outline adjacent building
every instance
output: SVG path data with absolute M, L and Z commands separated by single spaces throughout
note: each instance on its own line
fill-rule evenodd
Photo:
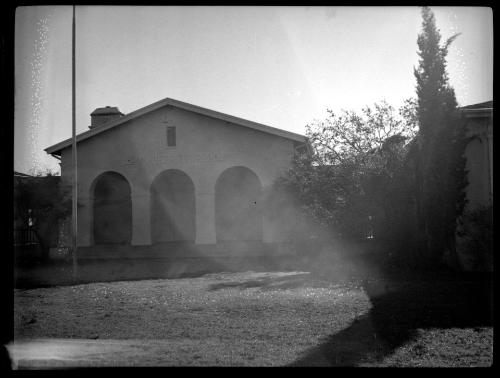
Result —
M 467 204 L 458 225 L 456 243 L 458 255 L 463 269 L 470 270 L 493 271 L 493 213 L 492 209 L 493 203 L 493 101 L 466 106 L 461 108 L 462 118 L 465 123 L 470 140 L 466 148 L 466 165 L 468 184 L 466 191 Z
M 467 130 L 467 136 L 472 137 L 466 149 L 468 179 L 469 183 L 467 190 L 468 208 L 471 209 L 481 206 L 487 206 L 492 205 L 493 197 L 493 101 L 490 101 L 467 106 L 461 108 L 462 116 L 466 124 Z

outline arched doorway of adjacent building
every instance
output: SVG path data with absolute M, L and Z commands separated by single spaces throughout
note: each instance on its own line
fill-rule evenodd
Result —
M 95 244 L 130 244 L 132 237 L 132 214 L 131 191 L 130 186 L 126 178 L 120 174 L 115 172 L 107 172 L 102 174 L 94 181 L 93 190 L 93 235 Z
M 151 188 L 151 239 L 153 243 L 180 241 L 194 242 L 195 238 L 195 205 L 194 184 L 188 175 L 179 170 L 172 169 L 164 171 L 157 176 L 153 182 Z
M 249 169 L 245 167 L 238 166 L 227 169 L 218 178 L 216 184 L 215 205 L 216 231 L 217 241 L 262 241 L 262 208 L 260 203 L 261 191 L 261 184 L 259 179 L 255 173 Z

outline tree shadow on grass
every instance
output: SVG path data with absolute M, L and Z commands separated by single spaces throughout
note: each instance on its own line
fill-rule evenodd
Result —
M 492 282 L 490 278 L 471 279 L 459 277 L 454 279 L 439 279 L 404 281 L 365 281 L 362 286 L 370 298 L 372 308 L 369 313 L 357 319 L 347 328 L 326 338 L 321 345 L 313 348 L 291 364 L 293 366 L 358 366 L 378 362 L 415 337 L 419 329 L 437 329 L 487 327 L 492 326 Z

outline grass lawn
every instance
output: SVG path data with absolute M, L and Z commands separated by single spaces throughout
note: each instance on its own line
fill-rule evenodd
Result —
M 88 356 L 88 365 L 128 365 L 277 366 L 488 366 L 492 364 L 493 332 L 489 311 L 478 308 L 484 302 L 481 295 L 468 295 L 477 292 L 477 283 L 442 282 L 436 292 L 436 283 L 415 282 L 397 283 L 386 281 L 362 282 L 338 282 L 318 278 L 306 272 L 246 272 L 209 274 L 196 278 L 110 282 L 61 287 L 15 290 L 14 323 L 15 339 L 52 338 L 130 340 L 147 340 L 161 345 L 145 355 L 128 350 L 111 361 Z M 476 314 L 466 310 L 472 305 Z

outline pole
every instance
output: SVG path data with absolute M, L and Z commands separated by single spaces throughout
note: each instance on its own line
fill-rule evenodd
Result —
M 76 32 L 75 23 L 75 5 L 73 5 L 72 30 L 72 154 L 73 176 L 73 183 L 72 187 L 73 191 L 72 196 L 72 251 L 73 273 L 73 278 L 76 279 L 78 266 L 77 259 L 77 161 L 76 138 L 76 114 L 75 110 L 76 106 L 75 95 L 76 91 L 75 78 L 75 50 L 76 40 L 75 36 Z

